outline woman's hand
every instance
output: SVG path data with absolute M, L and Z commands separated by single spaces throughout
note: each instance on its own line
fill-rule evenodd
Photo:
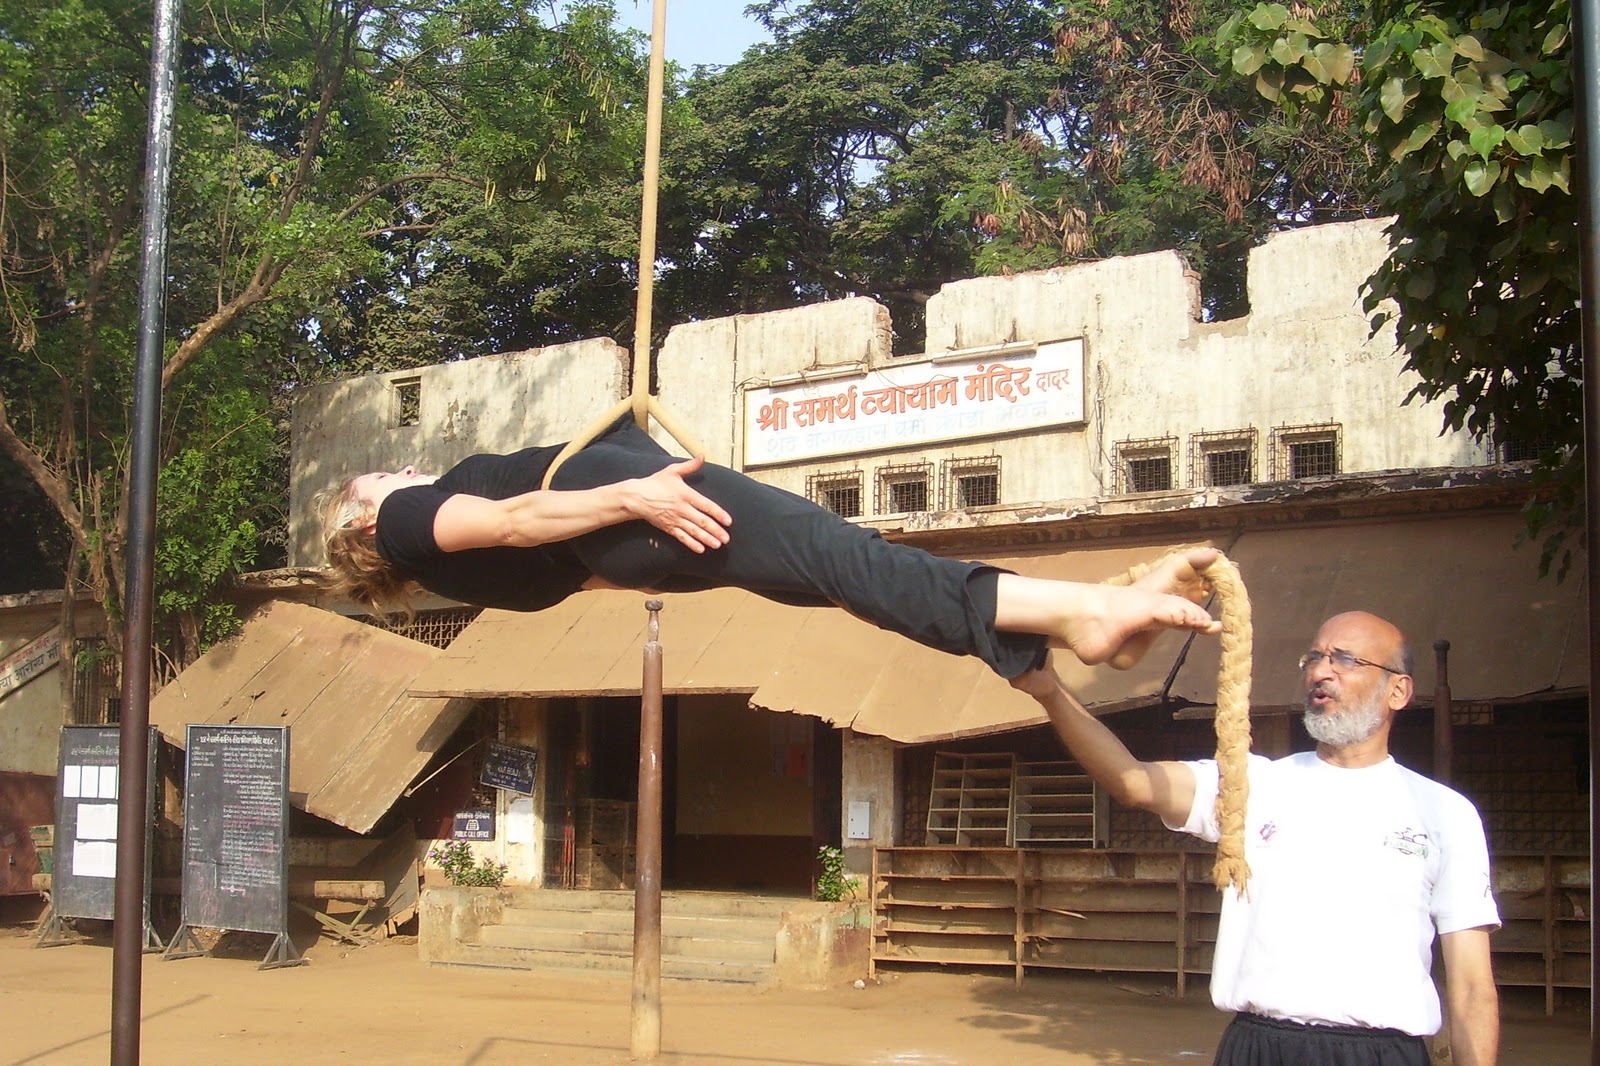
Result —
M 726 545 L 730 537 L 727 527 L 732 524 L 732 516 L 715 502 L 688 485 L 685 479 L 702 468 L 705 458 L 701 456 L 670 465 L 645 478 L 631 480 L 620 485 L 624 495 L 624 507 L 631 517 L 642 520 L 671 535 L 691 550 L 700 553 Z

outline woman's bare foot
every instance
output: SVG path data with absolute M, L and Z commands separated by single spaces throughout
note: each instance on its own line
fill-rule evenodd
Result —
M 1075 609 L 1050 636 L 1051 646 L 1068 648 L 1087 665 L 1107 663 L 1124 670 L 1137 662 L 1160 632 L 1166 629 L 1183 629 L 1212 634 L 1220 632 L 1220 623 L 1200 606 L 1183 597 L 1140 586 L 1090 585 L 1088 589 L 1095 590 L 1079 597 Z
M 1182 596 L 1195 604 L 1204 604 L 1212 594 L 1210 582 L 1205 579 L 1203 572 L 1220 554 L 1215 548 L 1197 547 L 1169 553 L 1143 574 L 1131 582 L 1129 587 Z M 1136 664 L 1147 652 L 1160 633 L 1160 629 L 1148 629 L 1136 633 L 1123 643 L 1106 661 L 1112 668 L 1125 670 Z

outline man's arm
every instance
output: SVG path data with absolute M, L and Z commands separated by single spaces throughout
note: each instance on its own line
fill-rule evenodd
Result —
M 1500 1027 L 1498 994 L 1492 975 L 1489 929 L 1485 926 L 1443 934 L 1440 939 L 1445 968 L 1449 1031 L 1452 1060 L 1458 1066 L 1494 1066 L 1497 1060 Z
M 1192 769 L 1179 762 L 1144 762 L 1136 759 L 1124 744 L 1098 719 L 1091 715 L 1065 688 L 1050 666 L 1014 678 L 1011 685 L 1035 698 L 1046 711 L 1061 740 L 1087 773 L 1121 803 L 1153 812 L 1174 826 L 1186 823 L 1194 803 L 1196 783 Z

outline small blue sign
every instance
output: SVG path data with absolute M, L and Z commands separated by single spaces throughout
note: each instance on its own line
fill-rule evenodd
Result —
M 454 813 L 452 839 L 486 841 L 495 839 L 494 821 L 495 815 L 493 809 L 477 809 Z

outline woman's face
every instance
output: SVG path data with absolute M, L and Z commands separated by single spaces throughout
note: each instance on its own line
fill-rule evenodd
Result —
M 378 511 L 383 501 L 393 491 L 410 486 L 430 484 L 437 480 L 436 476 L 419 473 L 415 467 L 409 465 L 395 472 L 374 472 L 361 475 L 353 479 L 352 492 L 355 498 L 367 505 L 369 516 L 368 527 L 375 525 Z

